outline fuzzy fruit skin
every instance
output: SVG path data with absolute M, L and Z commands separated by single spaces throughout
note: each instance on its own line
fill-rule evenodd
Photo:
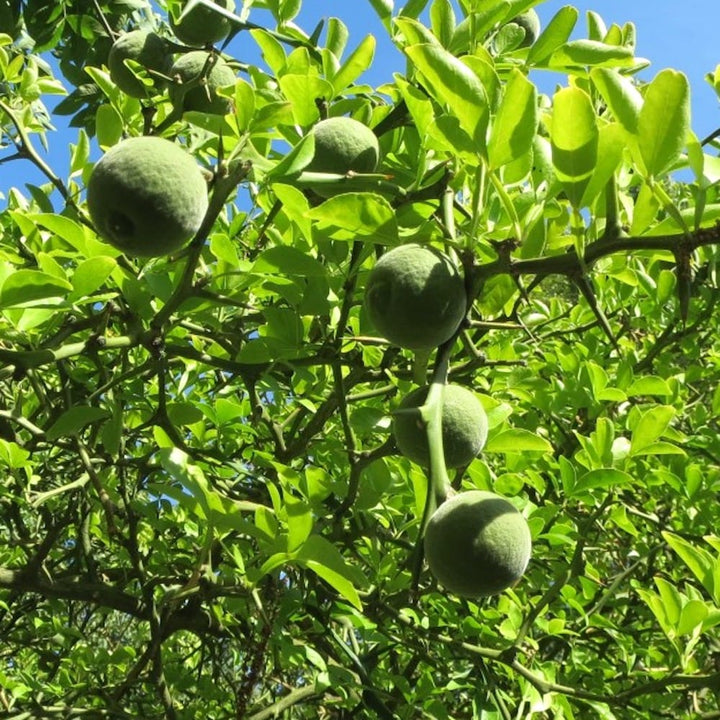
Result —
M 203 46 L 218 42 L 228 36 L 232 28 L 232 24 L 228 19 L 204 6 L 197 6 L 177 23 L 170 17 L 170 24 L 173 32 L 180 41 L 191 46 Z M 235 11 L 235 0 L 213 0 L 216 4 L 231 12 Z
M 535 10 L 531 8 L 525 12 L 515 17 L 510 21 L 522 27 L 525 31 L 525 36 L 519 47 L 528 47 L 532 45 L 539 35 L 541 29 L 539 16 Z
M 470 463 L 481 451 L 487 441 L 488 429 L 488 421 L 484 408 L 473 392 L 459 385 L 450 384 L 444 386 L 442 400 L 442 436 L 444 460 L 447 468 L 457 468 Z M 426 430 L 419 418 L 419 413 L 399 413 L 393 417 L 393 431 L 398 448 L 404 456 L 425 467 L 430 465 L 429 449 Z M 424 403 L 430 386 L 423 386 L 412 391 L 400 402 L 399 409 L 418 408 Z
M 391 343 L 410 350 L 430 350 L 440 345 L 452 336 L 464 318 L 466 307 L 466 296 L 464 282 L 457 268 L 448 256 L 434 248 L 413 243 L 409 243 L 394 248 L 383 255 L 370 272 L 365 292 L 365 306 L 370 320 L 379 333 Z
M 187 53 L 178 58 L 170 70 L 170 75 L 180 83 L 169 86 L 169 92 L 170 100 L 175 108 L 184 111 L 195 111 L 223 115 L 231 111 L 231 104 L 228 99 L 217 95 L 217 88 L 234 83 L 236 78 L 233 70 L 222 58 L 218 58 L 202 83 L 188 89 L 182 85 L 198 78 L 202 73 L 209 56 L 207 52 L 199 50 Z
M 345 117 L 332 117 L 317 123 L 310 132 L 315 136 L 315 155 L 306 170 L 314 172 L 345 174 L 351 171 L 359 173 L 371 173 L 376 170 L 379 160 L 379 148 L 378 139 L 371 129 L 353 118 Z
M 167 74 L 172 63 L 172 59 L 164 40 L 155 33 L 142 30 L 134 30 L 123 35 L 112 45 L 108 58 L 108 66 L 111 78 L 116 85 L 128 95 L 141 99 L 148 96 L 149 90 L 130 70 L 123 62 L 127 59 L 133 60 L 141 64 L 145 69 Z
M 90 214 L 99 235 L 107 242 L 128 255 L 138 257 L 159 257 L 173 253 L 185 245 L 198 230 L 206 212 L 208 204 L 206 181 L 194 158 L 181 147 L 163 138 L 150 136 L 125 139 L 113 147 L 96 163 L 87 185 L 87 201 Z
M 476 598 L 498 594 L 517 583 L 525 572 L 531 555 L 532 543 L 529 527 L 523 515 L 506 499 L 491 492 L 475 490 L 458 494 L 443 502 L 429 520 L 425 532 L 424 547 L 426 560 L 432 573 L 445 589 L 461 597 Z

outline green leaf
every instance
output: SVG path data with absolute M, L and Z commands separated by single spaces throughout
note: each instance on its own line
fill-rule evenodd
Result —
M 655 576 L 654 581 L 659 591 L 669 626 L 676 626 L 680 618 L 680 614 L 682 606 L 682 599 L 679 592 L 673 585 L 663 578 Z
M 242 133 L 250 128 L 255 112 L 256 105 L 255 92 L 251 85 L 241 78 L 237 78 L 235 82 L 234 91 L 234 117 L 237 124 L 238 131 Z
M 485 90 L 480 80 L 471 69 L 457 58 L 439 46 L 427 44 L 420 44 L 405 48 L 406 53 L 415 67 L 423 76 L 426 89 L 434 99 L 459 121 L 461 127 L 478 147 L 478 152 L 482 152 L 485 146 L 485 138 L 489 117 L 488 101 Z
M 423 23 L 411 18 L 398 16 L 394 20 L 394 24 L 400 32 L 399 37 L 396 33 L 395 41 L 404 46 L 418 45 L 421 44 L 439 45 L 439 39 Z
M 332 79 L 332 85 L 337 96 L 348 87 L 364 72 L 370 67 L 373 61 L 376 45 L 376 41 L 374 35 L 367 35 L 341 66 L 339 70 Z
M 295 552 L 309 537 L 313 527 L 313 518 L 310 506 L 306 502 L 295 497 L 287 493 L 285 499 L 285 509 L 287 513 L 288 539 L 288 552 Z
M 642 96 L 632 80 L 615 70 L 604 68 L 593 68 L 590 73 L 590 77 L 616 121 L 630 134 L 637 134 L 640 113 L 643 106 L 643 100 Z
M 328 19 L 327 25 L 326 42 L 325 46 L 338 61 L 341 59 L 347 44 L 349 33 L 347 26 L 338 17 L 332 17 Z
M 102 286 L 118 264 L 115 259 L 107 256 L 95 256 L 84 261 L 77 267 L 72 277 L 72 283 L 73 289 L 68 298 L 71 302 L 90 295 L 96 290 Z
M 191 463 L 188 455 L 178 448 L 172 447 L 162 448 L 158 453 L 160 463 L 166 471 L 183 489 L 178 496 L 179 501 L 186 507 L 193 507 L 187 503 L 193 499 L 197 504 L 193 511 L 201 510 L 200 517 L 204 517 L 210 524 L 214 525 L 216 517 L 225 515 L 227 511 L 220 496 L 212 489 L 200 467 Z M 166 493 L 170 491 L 170 487 L 165 489 Z
M 513 453 L 534 452 L 549 453 L 553 450 L 552 446 L 547 440 L 536 434 L 521 428 L 515 428 L 502 431 L 489 439 L 484 449 L 485 453 Z
M 315 137 L 314 133 L 308 133 L 293 147 L 271 171 L 267 173 L 266 180 L 269 182 L 277 181 L 281 182 L 292 178 L 300 174 L 305 167 L 312 161 L 315 153 Z
M 72 290 L 72 286 L 68 281 L 38 270 L 22 269 L 15 272 L 6 279 L 0 291 L 0 307 L 5 308 L 14 307 L 50 298 L 63 298 Z
M 52 425 L 46 430 L 46 436 L 48 440 L 53 441 L 61 437 L 77 435 L 84 427 L 105 418 L 109 416 L 108 410 L 96 407 L 83 405 L 77 405 L 62 413 Z
M 717 590 L 714 575 L 716 568 L 716 564 L 711 554 L 703 548 L 697 547 L 682 538 L 667 531 L 663 531 L 662 535 L 665 540 L 691 571 L 717 604 L 720 604 L 720 594 Z
M 656 176 L 668 170 L 680 156 L 685 144 L 690 125 L 690 90 L 687 77 L 679 71 L 667 69 L 657 74 L 646 90 L 644 104 L 638 119 L 638 143 L 641 157 L 644 164 L 644 171 L 647 175 Z
M 482 39 L 492 28 L 496 23 L 506 17 L 508 8 L 507 3 L 502 2 L 494 6 L 488 7 L 482 6 L 482 11 L 478 12 L 479 5 L 475 12 L 467 11 L 468 15 L 456 27 L 448 49 L 455 55 L 465 55 L 472 47 L 476 51 L 482 51 Z
M 440 41 L 443 46 L 447 48 L 451 42 L 455 27 L 456 21 L 452 5 L 449 0 L 433 0 L 430 10 L 430 14 L 431 26 L 434 34 Z
M 550 69 L 557 70 L 568 70 L 586 66 L 601 67 L 627 67 L 633 65 L 635 61 L 632 49 L 622 46 L 608 45 L 604 43 L 590 40 L 574 40 L 568 42 L 556 50 L 550 57 L 547 64 Z
M 607 28 L 603 20 L 596 12 L 588 11 L 587 15 L 588 33 L 588 39 L 601 41 L 607 36 Z
M 675 415 L 675 410 L 672 406 L 658 405 L 642 413 L 632 430 L 631 447 L 630 454 L 633 455 L 644 447 L 654 443 L 666 430 Z
M 417 18 L 427 5 L 429 0 L 409 0 L 399 12 L 399 16 L 405 16 L 413 18 Z
M 616 488 L 631 486 L 634 482 L 634 478 L 626 472 L 611 468 L 602 468 L 589 471 L 580 477 L 570 492 L 572 496 L 581 494 L 589 490 L 593 490 L 607 488 Z
M 250 34 L 259 46 L 263 59 L 271 69 L 274 76 L 281 76 L 286 66 L 287 58 L 281 43 L 266 31 L 260 28 L 250 30 Z
M 168 417 L 173 424 L 177 426 L 185 426 L 194 424 L 203 420 L 204 416 L 202 412 L 195 404 L 188 402 L 173 402 L 167 404 L 167 411 Z
M 123 119 L 114 107 L 109 104 L 103 104 L 96 110 L 96 134 L 99 145 L 103 148 L 114 146 L 121 138 L 123 133 Z
M 334 545 L 324 538 L 318 535 L 311 535 L 303 545 L 296 556 L 296 560 L 304 566 L 310 569 L 334 588 L 358 610 L 362 610 L 362 604 L 355 585 L 359 582 L 364 583 L 364 579 L 359 571 L 348 565 L 340 552 Z
M 593 202 L 606 188 L 622 160 L 626 145 L 626 136 L 624 130 L 616 122 L 599 127 L 597 162 L 589 182 L 585 188 L 581 201 L 581 207 L 589 207 Z
M 631 450 L 631 454 L 635 457 L 651 455 L 686 455 L 686 452 L 681 448 L 673 443 L 662 441 L 654 441 L 635 450 Z
M 577 22 L 579 13 L 578 9 L 572 6 L 565 6 L 558 11 L 548 23 L 531 48 L 528 55 L 527 62 L 530 66 L 541 63 L 560 47 L 567 42 Z
M 17 443 L 0 438 L 0 463 L 4 464 L 11 469 L 18 469 L 32 466 L 32 462 L 30 462 L 30 452 L 20 447 Z
M 553 164 L 571 203 L 576 207 L 580 207 L 583 194 L 591 178 L 597 163 L 598 142 L 599 134 L 595 112 L 589 95 L 577 87 L 569 87 L 560 90 L 555 94 L 552 121 L 551 139 Z
M 668 618 L 664 603 L 658 595 L 642 588 L 637 589 L 638 594 L 644 601 L 652 611 L 665 634 L 672 640 L 674 636 L 674 631 Z
M 521 157 L 531 149 L 538 122 L 537 101 L 537 91 L 533 83 L 529 81 L 523 73 L 516 69 L 512 71 L 504 89 L 503 97 L 492 127 L 488 148 L 489 169 L 494 170 Z
M 383 245 L 398 245 L 398 229 L 395 211 L 384 197 L 371 193 L 344 193 L 327 200 L 309 212 L 307 217 L 316 222 L 316 229 L 328 234 L 333 239 L 353 241 L 359 238 Z
M 704 623 L 710 612 L 708 606 L 700 600 L 696 599 L 691 599 L 682 608 L 677 624 L 677 631 L 679 635 L 684 635 L 693 633 L 696 629 Z
M 304 127 L 311 125 L 320 119 L 320 115 L 317 103 L 315 102 L 316 98 L 329 98 L 334 96 L 332 84 L 323 78 L 309 74 L 289 73 L 279 77 L 278 82 L 284 95 L 292 103 L 292 113 L 296 123 Z
M 316 276 L 321 277 L 326 275 L 325 268 L 313 257 L 291 246 L 276 246 L 263 251 L 253 265 L 250 272 L 257 275 L 272 274 L 306 277 Z
M 646 376 L 644 377 L 636 378 L 626 390 L 628 396 L 656 395 L 663 396 L 671 396 L 672 392 L 667 382 L 662 378 L 658 376 Z
M 47 213 L 40 213 L 27 216 L 31 221 L 40 226 L 45 228 L 64 240 L 77 250 L 83 251 L 85 247 L 86 235 L 85 231 L 82 225 L 71 219 L 62 215 Z
M 292 185 L 277 183 L 273 183 L 272 189 L 283 206 L 283 211 L 291 220 L 297 224 L 306 238 L 310 240 L 312 233 L 312 224 L 311 220 L 308 216 L 310 207 L 307 199 L 301 190 Z
M 391 22 L 393 7 L 394 5 L 393 0 L 369 0 L 371 5 L 379 17 L 382 23 L 388 32 L 391 30 Z

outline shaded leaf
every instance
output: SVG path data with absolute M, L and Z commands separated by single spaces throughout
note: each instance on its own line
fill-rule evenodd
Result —
M 77 405 L 64 412 L 46 431 L 46 436 L 48 440 L 55 440 L 61 437 L 77 435 L 84 427 L 108 416 L 108 411 L 102 408 L 95 407 L 84 405 Z

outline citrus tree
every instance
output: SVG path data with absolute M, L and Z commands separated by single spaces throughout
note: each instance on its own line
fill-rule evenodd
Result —
M 600 15 L 565 6 L 541 29 L 530 0 L 412 0 L 400 9 L 389 0 L 370 0 L 401 61 L 377 89 L 362 82 L 373 63 L 376 39 L 354 37 L 337 17 L 300 28 L 300 1 L 0 0 L 2 177 L 21 177 L 31 163 L 42 180 L 4 186 L 0 243 L 0 715 L 11 718 L 434 718 L 719 718 L 720 490 L 719 184 L 718 141 L 692 133 L 688 79 L 672 68 L 642 75 L 634 24 L 606 26 Z M 537 89 L 547 70 L 564 76 L 551 95 Z M 720 70 L 709 69 L 708 81 L 720 91 Z

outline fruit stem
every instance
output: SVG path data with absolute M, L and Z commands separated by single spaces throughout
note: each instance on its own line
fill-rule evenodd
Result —
M 444 389 L 447 382 L 449 367 L 449 360 L 453 342 L 449 342 L 440 347 L 432 380 L 425 402 L 420 408 L 421 416 L 427 435 L 430 461 L 428 494 L 424 516 L 424 523 L 428 520 L 435 508 L 445 500 L 451 487 L 449 478 L 445 464 L 442 436 L 442 414 Z

